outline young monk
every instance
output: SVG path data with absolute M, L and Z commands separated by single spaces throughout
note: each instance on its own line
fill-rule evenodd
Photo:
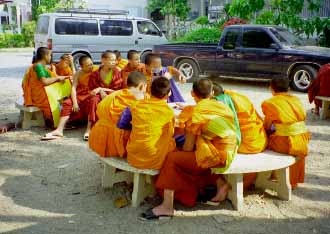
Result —
M 57 100 L 65 96 L 70 95 L 71 86 L 69 81 L 64 81 L 70 77 L 66 76 L 57 76 L 56 73 L 47 68 L 46 65 L 50 64 L 52 56 L 52 52 L 45 47 L 41 47 L 37 50 L 35 58 L 35 62 L 27 71 L 23 80 L 22 85 L 24 96 L 24 106 L 35 106 L 41 109 L 43 113 L 46 122 L 50 127 L 57 126 L 56 120 L 58 120 L 60 113 Z M 50 86 L 54 84 L 58 84 L 58 86 Z M 54 67 L 53 70 L 57 70 Z M 51 89 L 51 92 L 47 92 Z
M 199 191 L 207 185 L 212 184 L 217 184 L 217 192 L 212 201 L 217 202 L 223 201 L 226 197 L 228 189 L 228 185 L 223 178 L 217 175 L 212 175 L 210 168 L 217 168 L 216 172 L 223 171 L 228 168 L 236 152 L 237 146 L 237 136 L 233 113 L 225 104 L 212 99 L 212 81 L 204 78 L 195 82 L 191 93 L 197 104 L 195 107 L 190 106 L 185 108 L 179 116 L 179 123 L 185 126 L 186 138 L 182 151 L 176 151 L 169 153 L 157 179 L 156 184 L 156 188 L 163 191 L 164 198 L 162 204 L 142 214 L 140 218 L 144 220 L 150 220 L 165 216 L 173 216 L 174 212 L 173 201 L 175 199 L 184 205 L 191 207 L 195 205 Z
M 65 54 L 61 56 L 59 63 L 56 64 L 56 73 L 61 76 L 74 76 L 72 75 L 76 72 L 75 67 L 73 62 L 73 58 L 71 54 Z
M 174 112 L 168 105 L 166 101 L 170 93 L 170 83 L 167 78 L 161 77 L 154 81 L 151 86 L 151 98 L 148 100 L 141 100 L 134 104 L 122 114 L 121 119 L 118 124 L 119 128 L 124 128 L 124 121 L 132 124 L 127 129 L 132 128 L 127 146 L 127 159 L 129 164 L 137 168 L 144 169 L 159 169 L 161 168 L 167 154 L 175 149 L 175 142 L 173 137 L 174 131 Z M 128 113 L 126 112 L 131 112 L 131 117 L 127 117 Z
M 113 157 L 117 156 L 122 157 L 126 156 L 126 145 L 129 137 L 130 131 L 117 128 L 117 123 L 121 115 L 122 111 L 136 101 L 144 98 L 144 94 L 146 90 L 146 79 L 142 72 L 131 72 L 128 77 L 127 82 L 128 88 L 116 91 L 109 95 L 100 102 L 97 108 L 97 112 L 98 120 L 90 133 L 89 144 L 90 148 L 100 155 L 102 157 Z
M 298 183 L 304 183 L 305 165 L 305 158 L 308 153 L 308 144 L 310 140 L 310 134 L 305 125 L 306 114 L 301 102 L 298 98 L 288 93 L 289 85 L 289 80 L 285 77 L 277 77 L 272 79 L 270 87 L 273 97 L 267 100 L 262 103 L 262 110 L 265 116 L 264 122 L 264 126 L 269 136 L 268 148 L 277 152 L 299 157 L 301 159 L 290 167 L 290 181 L 293 189 L 296 187 Z
M 320 69 L 317 76 L 316 80 L 313 81 L 308 91 L 309 102 L 311 103 L 314 102 L 315 106 L 315 108 L 311 110 L 314 114 L 319 115 L 319 111 L 322 106 L 322 101 L 314 98 L 317 96 L 326 96 L 330 97 L 330 63 L 323 65 Z
M 154 54 L 148 54 L 146 57 L 145 66 L 146 64 L 145 75 L 146 75 L 148 84 L 147 89 L 147 93 L 151 94 L 150 93 L 150 89 L 152 81 L 162 76 L 165 77 L 170 80 L 171 88 L 171 94 L 169 97 L 168 102 L 184 102 L 184 100 L 181 94 L 179 89 L 176 84 L 174 79 L 172 78 L 175 78 L 180 81 L 178 82 L 185 83 L 186 79 L 183 74 L 175 68 L 171 66 L 167 67 L 163 67 L 161 62 L 161 58 L 158 55 Z
M 235 117 L 235 123 L 238 128 L 241 139 L 240 144 L 238 150 L 239 153 L 248 154 L 255 154 L 264 151 L 267 146 L 267 135 L 265 130 L 263 126 L 263 121 L 258 114 L 250 100 L 245 96 L 241 94 L 228 90 L 223 90 L 222 86 L 218 83 L 214 83 L 214 95 L 215 99 L 221 101 L 230 107 L 231 109 L 237 117 L 237 120 Z M 244 184 L 244 188 L 250 187 L 255 181 L 256 177 L 256 173 L 249 173 L 244 175 L 243 179 Z
M 120 51 L 116 50 L 112 51 L 115 53 L 116 57 L 116 66 L 119 71 L 123 71 L 121 70 L 128 64 L 128 60 L 122 58 Z
M 63 131 L 67 122 L 70 120 L 72 121 L 79 120 L 87 120 L 88 118 L 90 97 L 90 91 L 88 85 L 89 78 L 92 72 L 98 68 L 93 66 L 93 62 L 90 57 L 86 56 L 79 57 L 79 63 L 81 68 L 82 69 L 75 73 L 73 80 L 73 84 L 71 92 L 71 98 L 68 98 L 62 102 L 61 118 L 60 118 L 58 127 L 53 131 L 45 135 L 41 140 L 50 140 L 57 139 L 63 137 Z M 89 133 L 91 126 L 90 120 L 88 122 L 86 131 L 85 135 Z
M 116 67 L 116 56 L 112 51 L 107 51 L 102 54 L 101 59 L 102 64 L 98 70 L 94 72 L 90 75 L 89 84 L 89 88 L 91 92 L 92 97 L 91 98 L 89 110 L 89 122 L 90 120 L 93 126 L 97 119 L 96 110 L 98 103 L 109 94 L 116 90 L 122 89 L 122 81 L 120 71 Z M 89 136 L 87 133 L 84 138 L 87 140 Z
M 144 73 L 145 67 L 145 65 L 141 63 L 140 62 L 140 55 L 138 51 L 134 50 L 130 50 L 127 54 L 128 64 L 122 69 L 121 74 L 123 82 L 123 88 L 127 88 L 127 80 L 128 76 L 131 72 L 136 71 L 143 73 Z

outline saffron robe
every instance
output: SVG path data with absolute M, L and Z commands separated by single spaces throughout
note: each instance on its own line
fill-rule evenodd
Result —
M 102 157 L 106 157 L 117 156 L 122 157 L 126 156 L 126 147 L 127 143 L 130 133 L 130 131 L 117 128 L 117 123 L 124 109 L 132 104 L 136 99 L 134 95 L 130 93 L 128 89 L 123 89 L 114 92 L 110 94 L 99 103 L 97 108 L 97 112 L 98 120 L 91 130 L 89 138 L 89 147 L 97 153 Z
M 173 111 L 164 100 L 153 98 L 146 100 L 140 100 L 130 107 L 132 118 L 132 128 L 127 147 L 127 159 L 129 164 L 137 168 L 144 169 L 160 169 L 162 166 L 167 154 L 175 149 L 175 142 L 173 137 L 174 133 L 174 113 Z
M 127 88 L 127 82 L 128 76 L 131 72 L 136 71 L 140 72 L 144 74 L 145 72 L 145 65 L 143 64 L 139 64 L 139 66 L 135 68 L 131 68 L 130 64 L 128 63 L 121 71 L 121 75 L 123 83 L 123 88 Z
M 326 64 L 321 67 L 318 73 L 317 77 L 312 83 L 308 90 L 308 95 L 310 104 L 314 101 L 314 102 L 317 107 L 322 107 L 322 101 L 314 98 L 317 96 L 330 96 L 330 64 Z
M 297 183 L 304 183 L 305 167 L 305 158 L 308 153 L 308 144 L 310 140 L 310 134 L 305 126 L 306 113 L 299 99 L 296 97 L 287 93 L 277 93 L 271 98 L 262 103 L 262 110 L 265 116 L 264 125 L 266 131 L 270 132 L 268 146 L 269 149 L 277 152 L 299 157 L 301 159 L 290 167 L 290 181 L 293 188 L 297 186 Z

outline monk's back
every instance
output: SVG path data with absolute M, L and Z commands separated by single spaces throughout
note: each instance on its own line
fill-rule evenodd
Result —
M 168 152 L 174 150 L 175 146 L 173 137 L 174 129 L 174 111 L 169 107 L 165 101 L 151 99 L 149 100 L 143 100 L 139 101 L 131 108 L 132 118 L 132 129 L 127 148 L 128 158 L 128 162 L 132 165 L 138 168 L 149 169 L 160 169 L 161 166 Z

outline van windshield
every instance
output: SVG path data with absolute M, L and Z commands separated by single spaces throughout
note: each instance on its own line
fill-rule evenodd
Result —
M 41 16 L 38 20 L 36 32 L 38 34 L 48 34 L 49 20 L 49 16 Z

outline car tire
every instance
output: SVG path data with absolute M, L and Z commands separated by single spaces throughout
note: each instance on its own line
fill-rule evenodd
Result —
M 78 53 L 80 52 L 76 53 L 73 55 L 73 60 L 75 67 L 76 70 L 79 70 L 80 68 L 80 66 L 79 61 L 80 57 L 85 56 L 89 56 L 90 58 L 90 56 L 84 53 Z
M 177 65 L 176 64 L 176 68 L 188 78 L 187 81 L 187 82 L 191 83 L 197 80 L 199 76 L 200 73 L 197 65 L 196 62 L 190 59 L 184 59 L 180 61 L 179 61 Z
M 291 72 L 290 78 L 292 87 L 292 88 L 297 91 L 303 92 L 307 92 L 313 80 L 315 80 L 317 76 L 317 71 L 314 67 L 307 65 L 301 65 L 297 67 Z

